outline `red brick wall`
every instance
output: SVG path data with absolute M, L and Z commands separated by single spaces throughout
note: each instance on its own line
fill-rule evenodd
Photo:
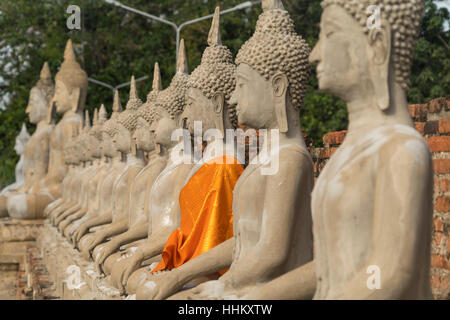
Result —
M 427 104 L 423 104 L 409 105 L 409 109 L 417 130 L 427 139 L 432 154 L 434 165 L 434 213 L 433 215 L 434 223 L 432 243 L 431 268 L 431 282 L 433 293 L 435 299 L 450 299 L 450 239 L 449 235 L 450 229 L 450 95 L 446 98 L 441 98 L 433 100 Z M 323 138 L 324 148 L 310 148 L 314 163 L 315 177 L 317 178 L 328 160 L 338 147 L 343 141 L 347 131 L 343 131 L 327 133 Z

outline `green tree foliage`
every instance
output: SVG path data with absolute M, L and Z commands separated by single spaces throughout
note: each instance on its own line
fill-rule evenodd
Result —
M 137 84 L 141 100 L 150 90 L 154 63 L 159 61 L 164 87 L 168 85 L 175 71 L 175 31 L 169 26 L 120 9 L 99 0 L 1 0 L 0 5 L 0 78 L 0 97 L 8 101 L 6 109 L 0 112 L 0 187 L 10 183 L 14 180 L 14 167 L 18 158 L 13 149 L 16 135 L 20 132 L 21 123 L 25 121 L 30 131 L 34 132 L 34 126 L 30 125 L 25 112 L 29 91 L 36 82 L 43 63 L 47 60 L 54 76 L 61 64 L 66 40 L 71 37 L 80 62 L 90 77 L 114 86 L 128 81 L 133 73 L 136 78 L 147 75 L 151 78 Z M 427 6 L 422 32 L 415 55 L 409 101 L 413 103 L 426 102 L 435 97 L 443 96 L 449 92 L 449 33 L 443 30 L 444 22 L 449 20 L 449 13 L 444 9 L 438 10 L 431 0 L 426 0 Z M 347 125 L 347 115 L 344 102 L 319 90 L 314 70 L 312 71 L 304 106 L 300 114 L 303 127 L 316 145 L 320 145 L 322 135 L 329 131 L 345 129 Z M 160 16 L 177 24 L 212 13 L 217 4 L 223 9 L 234 7 L 245 0 L 129 0 L 121 2 L 134 8 Z M 222 41 L 235 55 L 241 46 L 253 33 L 257 18 L 261 11 L 260 5 L 255 5 L 249 9 L 237 11 L 222 16 L 221 29 Z M 320 0 L 283 0 L 295 23 L 297 32 L 303 36 L 312 48 L 318 39 L 321 10 Z M 184 27 L 181 33 L 186 42 L 190 72 L 200 63 L 201 55 L 206 46 L 206 41 L 211 21 L 207 20 Z M 112 103 L 112 90 L 90 83 L 87 100 L 87 109 L 91 111 L 103 103 L 110 111 Z M 66 20 L 71 15 L 65 12 L 69 5 L 79 5 L 82 15 L 82 30 L 71 30 L 66 27 Z M 120 90 L 122 104 L 126 103 L 129 93 L 126 87 Z

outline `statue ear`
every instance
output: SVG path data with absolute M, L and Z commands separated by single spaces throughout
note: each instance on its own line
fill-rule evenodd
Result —
M 288 125 L 286 109 L 287 90 L 289 85 L 289 82 L 286 75 L 283 73 L 276 73 L 272 78 L 272 86 L 275 105 L 275 112 L 278 125 L 280 132 L 284 133 L 288 131 Z
M 212 100 L 214 111 L 214 117 L 215 127 L 221 131 L 222 135 L 223 137 L 224 135 L 224 117 L 223 113 L 224 109 L 224 99 L 225 101 L 224 94 L 221 92 L 217 92 L 213 95 Z
M 390 102 L 389 81 L 391 47 L 391 31 L 389 23 L 385 20 L 382 20 L 382 28 L 374 28 L 370 30 L 368 36 L 370 48 L 369 49 L 369 69 L 371 73 L 371 77 L 375 92 L 376 102 L 380 110 L 388 110 Z
M 70 101 L 72 106 L 72 110 L 73 112 L 77 112 L 79 107 L 80 100 L 81 90 L 80 88 L 74 88 L 71 93 L 70 96 Z
M 52 100 L 49 105 L 47 110 L 46 119 L 47 124 L 52 124 L 54 122 L 56 115 L 55 104 L 53 100 Z
M 137 146 L 134 141 L 133 137 L 134 136 L 130 134 L 130 138 L 131 152 L 133 155 L 137 155 Z

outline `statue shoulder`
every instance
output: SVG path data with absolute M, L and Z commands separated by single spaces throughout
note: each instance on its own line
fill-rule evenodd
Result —
M 309 169 L 313 170 L 313 163 L 311 155 L 309 151 L 305 147 L 298 145 L 285 146 L 285 147 L 281 146 L 279 152 L 280 166 L 284 166 L 292 168 L 296 168 Z
M 418 134 L 398 134 L 390 139 L 387 143 L 384 144 L 380 151 L 381 162 L 379 165 L 399 166 L 404 168 L 413 167 L 416 169 L 432 169 L 432 158 L 429 146 L 426 140 Z
M 77 135 L 81 133 L 82 127 L 82 117 L 76 114 L 72 116 L 66 119 L 65 118 L 63 124 L 62 122 L 62 127 L 64 134 L 65 137 L 72 137 L 73 135 Z

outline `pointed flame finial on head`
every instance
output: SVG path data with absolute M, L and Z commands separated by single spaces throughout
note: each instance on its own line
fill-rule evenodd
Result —
M 105 104 L 102 104 L 98 113 L 98 121 L 100 124 L 104 123 L 107 119 L 107 114 L 106 109 L 104 105 Z
M 177 67 L 177 72 L 188 74 L 188 63 L 186 51 L 184 41 L 184 39 L 181 39 L 181 40 L 178 52 Z
M 134 75 L 132 75 L 130 83 L 130 88 L 129 99 L 138 99 L 138 96 L 137 92 L 135 79 Z
M 262 0 L 262 8 L 264 12 L 271 10 L 275 10 L 276 9 L 281 10 L 285 10 L 281 0 Z
M 215 10 L 215 11 L 212 22 L 208 37 L 208 44 L 209 46 L 220 45 L 222 44 L 220 34 L 220 9 L 218 5 Z
M 155 91 L 161 91 L 162 89 L 162 82 L 161 77 L 160 70 L 158 62 L 156 62 L 154 68 L 154 74 L 152 86 L 152 90 Z
M 115 92 L 113 106 L 113 112 L 122 112 L 122 106 L 120 101 L 119 94 L 118 90 L 116 88 Z
M 65 49 L 64 56 L 64 61 L 76 61 L 75 54 L 73 48 L 71 39 L 70 38 L 67 42 Z
M 21 141 L 21 142 L 25 144 L 25 143 L 29 140 L 30 136 L 27 130 L 25 123 L 22 123 L 22 127 L 20 132 L 18 136 L 17 135 L 17 139 Z
M 42 69 L 41 68 L 40 79 L 43 80 L 50 80 L 51 78 L 51 73 L 47 62 L 45 62 Z
M 90 122 L 90 118 L 88 110 L 85 110 L 85 122 L 84 129 L 85 131 L 89 130 L 91 126 Z
M 98 123 L 98 108 L 95 108 L 94 111 L 93 120 L 92 124 L 95 125 Z

